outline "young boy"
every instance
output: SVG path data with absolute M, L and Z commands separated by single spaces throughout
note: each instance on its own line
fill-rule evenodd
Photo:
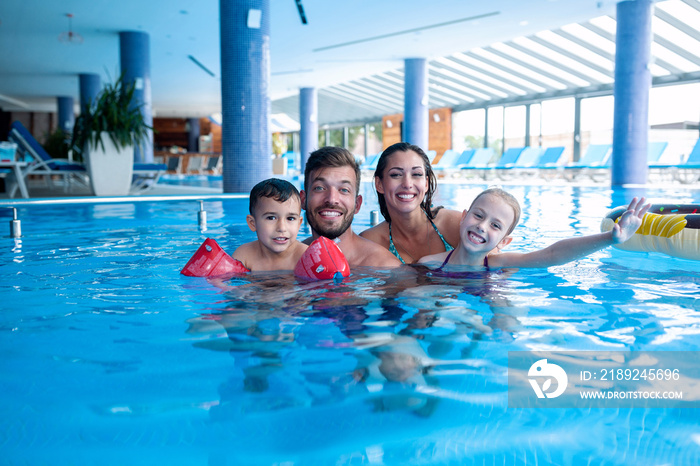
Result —
M 251 271 L 293 270 L 297 262 L 308 246 L 296 240 L 302 222 L 300 194 L 296 188 L 289 182 L 274 178 L 263 181 L 254 186 L 250 194 L 249 214 L 247 220 L 249 228 L 257 234 L 257 240 L 239 246 L 233 253 L 233 258 L 239 260 Z
M 486 255 L 495 248 L 500 250 L 512 241 L 510 234 L 519 220 L 521 210 L 518 202 L 512 195 L 499 188 L 491 188 L 484 191 L 477 196 L 468 210 L 464 210 L 460 223 L 460 242 L 453 251 L 426 256 L 420 259 L 419 263 L 440 262 L 439 270 L 448 265 L 464 265 L 492 267 L 547 267 L 572 261 L 614 244 L 624 242 L 634 234 L 641 224 L 642 218 L 651 205 L 645 203 L 645 199 L 634 198 L 611 232 L 570 238 L 556 242 L 544 249 L 528 253 L 505 253 Z

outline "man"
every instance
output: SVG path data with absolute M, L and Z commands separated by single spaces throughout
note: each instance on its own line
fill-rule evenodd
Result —
M 395 267 L 402 264 L 388 250 L 373 242 L 361 237 L 353 232 L 351 226 L 354 215 L 359 212 L 362 202 L 362 196 L 358 194 L 361 180 L 361 172 L 353 155 L 345 149 L 337 147 L 323 147 L 313 152 L 308 159 L 305 169 L 304 188 L 301 192 L 301 203 L 306 213 L 307 220 L 312 230 L 312 236 L 303 242 L 309 244 L 320 236 L 335 240 L 351 266 Z

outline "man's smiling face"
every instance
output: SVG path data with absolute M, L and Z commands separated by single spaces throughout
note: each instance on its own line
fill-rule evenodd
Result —
M 305 207 L 307 220 L 312 229 L 319 235 L 334 239 L 341 235 L 350 228 L 355 213 L 359 211 L 361 203 L 361 196 L 357 196 L 355 171 L 349 166 L 343 167 L 329 167 L 316 170 L 311 173 L 311 179 L 308 185 L 308 192 L 302 191 L 302 203 Z

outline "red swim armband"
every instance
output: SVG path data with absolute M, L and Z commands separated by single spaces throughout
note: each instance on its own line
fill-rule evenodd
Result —
M 240 261 L 234 259 L 223 250 L 214 239 L 207 238 L 198 249 L 183 268 L 180 273 L 187 276 L 204 277 L 239 274 L 250 272 Z
M 312 242 L 296 264 L 294 271 L 294 275 L 298 277 L 319 280 L 335 279 L 337 282 L 350 275 L 350 270 L 348 262 L 339 247 L 331 240 L 325 237 L 320 237 Z

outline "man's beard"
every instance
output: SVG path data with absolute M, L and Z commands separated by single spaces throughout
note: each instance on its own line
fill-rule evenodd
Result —
M 354 216 L 354 212 L 349 212 L 345 213 L 345 219 L 339 226 L 334 227 L 319 225 L 316 222 L 317 213 L 312 213 L 310 216 L 307 210 L 307 221 L 312 229 L 319 235 L 326 237 L 332 240 L 337 238 L 350 228 Z M 338 208 L 325 205 L 317 210 L 321 210 L 331 208 Z

